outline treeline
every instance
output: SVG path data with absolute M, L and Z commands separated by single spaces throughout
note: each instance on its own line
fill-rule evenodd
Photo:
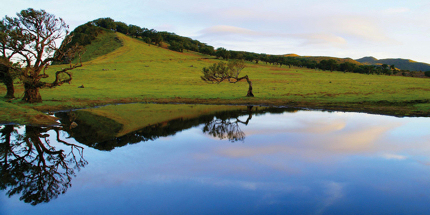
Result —
M 345 62 L 341 63 L 333 59 L 324 59 L 319 61 L 302 57 L 290 56 L 269 55 L 250 52 L 227 50 L 221 47 L 216 49 L 214 47 L 193 39 L 186 37 L 180 36 L 170 32 L 159 32 L 154 29 L 143 28 L 132 24 L 128 25 L 126 23 L 116 21 L 110 18 L 99 18 L 76 28 L 73 33 L 73 40 L 71 45 L 78 43 L 81 45 L 87 45 L 102 31 L 101 28 L 122 33 L 141 40 L 149 44 L 160 46 L 164 43 L 171 50 L 179 52 L 190 51 L 198 52 L 204 54 L 214 56 L 217 58 L 226 60 L 233 59 L 242 59 L 249 62 L 270 64 L 275 65 L 292 67 L 293 66 L 326 71 L 337 71 L 358 73 L 365 74 L 392 75 L 398 75 L 419 77 L 423 77 L 425 73 L 413 72 L 406 70 L 397 70 L 394 65 L 360 65 L 349 62 Z M 430 77 L 430 72 L 427 73 Z

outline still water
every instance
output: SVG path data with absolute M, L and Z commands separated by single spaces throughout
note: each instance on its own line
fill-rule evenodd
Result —
M 1 126 L 2 146 L 0 150 L 2 173 L 0 196 L 0 214 L 8 215 L 15 214 L 430 214 L 430 118 L 400 118 L 359 113 L 328 112 L 279 109 L 256 109 L 225 112 L 185 120 L 180 119 L 149 126 L 120 137 L 98 132 L 81 121 L 76 128 L 71 126 L 70 113 L 57 113 L 63 126 L 54 128 L 42 128 L 27 126 Z

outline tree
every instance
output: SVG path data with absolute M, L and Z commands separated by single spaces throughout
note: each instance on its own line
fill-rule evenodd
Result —
M 356 69 L 356 64 L 350 63 L 352 62 L 345 62 L 339 65 L 339 70 L 342 71 L 346 72 L 350 72 L 354 71 L 355 67 Z
M 324 60 L 320 61 L 319 65 L 320 69 L 326 70 L 330 70 L 332 73 L 336 68 L 337 70 L 337 63 L 334 59 L 330 59 L 328 60 Z
M 154 36 L 152 40 L 154 41 L 155 45 L 161 46 L 163 41 L 163 39 L 161 35 L 162 34 L 157 33 L 155 34 L 154 35 Z
M 143 41 L 149 45 L 151 44 L 151 39 L 149 37 L 145 37 L 144 36 Z
M 61 85 L 65 83 L 69 83 L 72 79 L 72 75 L 69 71 L 82 66 L 81 62 L 76 64 L 55 72 L 55 80 L 51 83 L 41 81 L 50 76 L 44 72 L 52 62 L 57 61 L 64 58 L 69 59 L 69 63 L 73 56 L 79 55 L 84 49 L 77 44 L 67 49 L 65 48 L 72 39 L 73 35 L 68 35 L 68 26 L 61 18 L 57 18 L 53 15 L 48 13 L 43 10 L 38 11 L 30 8 L 19 13 L 17 18 L 6 17 L 3 21 L 10 26 L 10 31 L 7 35 L 13 43 L 9 42 L 1 44 L 8 53 L 19 55 L 23 66 L 20 78 L 23 81 L 25 90 L 23 100 L 30 103 L 41 102 L 42 99 L 38 89 L 45 88 L 53 88 Z M 64 39 L 60 47 L 57 47 L 56 42 Z
M 145 29 L 143 29 L 140 27 L 135 25 L 131 25 L 131 23 L 128 27 L 130 36 L 137 38 L 140 34 L 141 35 L 144 30 Z
M 182 43 L 174 41 L 171 41 L 170 44 L 169 49 L 175 51 L 179 52 L 183 52 L 184 46 Z
M 129 27 L 126 23 L 122 22 L 115 22 L 116 27 L 116 31 L 124 34 L 128 34 L 129 32 Z
M 222 58 L 226 60 L 228 60 L 230 57 L 230 52 L 224 48 L 221 47 L 217 49 L 215 53 L 216 57 L 218 58 Z
M 19 53 L 11 51 L 10 52 L 9 47 L 14 46 L 18 46 L 22 45 L 20 40 L 19 42 L 16 37 L 12 36 L 17 34 L 16 29 L 13 29 L 13 25 L 11 25 L 12 20 L 7 17 L 2 19 L 0 23 L 0 44 L 1 48 L 0 59 L 0 81 L 6 85 L 7 91 L 5 98 L 15 98 L 14 93 L 14 87 L 13 80 L 19 75 L 20 69 L 19 64 L 11 61 L 12 57 L 13 57 Z
M 201 76 L 201 79 L 206 82 L 212 83 L 216 83 L 218 84 L 226 80 L 230 83 L 236 83 L 244 79 L 249 83 L 249 88 L 246 97 L 254 97 L 252 90 L 252 84 L 250 80 L 247 75 L 240 77 L 239 76 L 240 73 L 246 66 L 243 60 L 235 60 L 230 62 L 227 64 L 221 62 L 217 64 L 215 63 L 211 66 L 207 68 L 205 66 L 202 70 L 203 76 Z
M 115 21 L 111 18 L 107 17 L 109 18 L 100 18 L 98 19 L 93 21 L 95 25 L 109 30 L 116 30 L 116 25 Z
M 215 53 L 214 47 L 205 45 L 205 47 L 204 45 L 201 49 L 200 47 L 200 52 L 204 54 L 210 55 L 214 55 Z

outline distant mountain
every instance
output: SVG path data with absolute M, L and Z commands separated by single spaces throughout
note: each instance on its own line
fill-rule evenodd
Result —
M 396 68 L 404 70 L 417 71 L 430 71 L 430 64 L 418 62 L 407 59 L 381 59 L 379 60 L 373 57 L 365 57 L 355 60 L 363 64 L 370 65 L 380 65 L 384 64 L 391 65 L 395 65 Z
M 377 64 L 378 59 L 375 58 L 370 56 L 371 57 L 365 57 L 355 60 L 364 64 L 368 64 L 375 65 Z

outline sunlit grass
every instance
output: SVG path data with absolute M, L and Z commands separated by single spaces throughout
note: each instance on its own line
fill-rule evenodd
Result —
M 317 104 L 341 104 L 384 101 L 392 104 L 401 103 L 406 103 L 417 100 L 426 100 L 430 98 L 430 84 L 429 79 L 394 76 L 368 75 L 338 72 L 320 71 L 302 68 L 271 65 L 248 63 L 242 74 L 249 76 L 253 84 L 255 98 L 245 97 L 248 87 L 245 81 L 234 84 L 227 83 L 215 84 L 207 84 L 200 79 L 202 68 L 221 61 L 212 57 L 190 52 L 179 53 L 145 43 L 118 33 L 115 35 L 122 41 L 123 46 L 107 54 L 85 63 L 83 67 L 73 70 L 73 79 L 70 85 L 66 84 L 57 88 L 40 90 L 45 103 L 34 105 L 25 105 L 31 107 L 42 107 L 46 110 L 51 107 L 60 105 L 70 107 L 76 107 L 95 104 L 101 101 L 111 102 L 126 101 L 146 101 L 161 100 L 168 102 L 186 101 L 231 103 L 270 104 L 281 105 L 294 103 Z M 429 112 L 430 105 L 411 106 L 408 109 Z M 66 65 L 51 66 L 48 73 L 52 74 L 59 69 Z M 18 86 L 17 92 L 22 92 L 22 86 Z M 5 93 L 5 89 L 2 85 L 0 93 Z M 54 81 L 52 75 L 48 81 Z M 77 88 L 82 85 L 86 88 Z

